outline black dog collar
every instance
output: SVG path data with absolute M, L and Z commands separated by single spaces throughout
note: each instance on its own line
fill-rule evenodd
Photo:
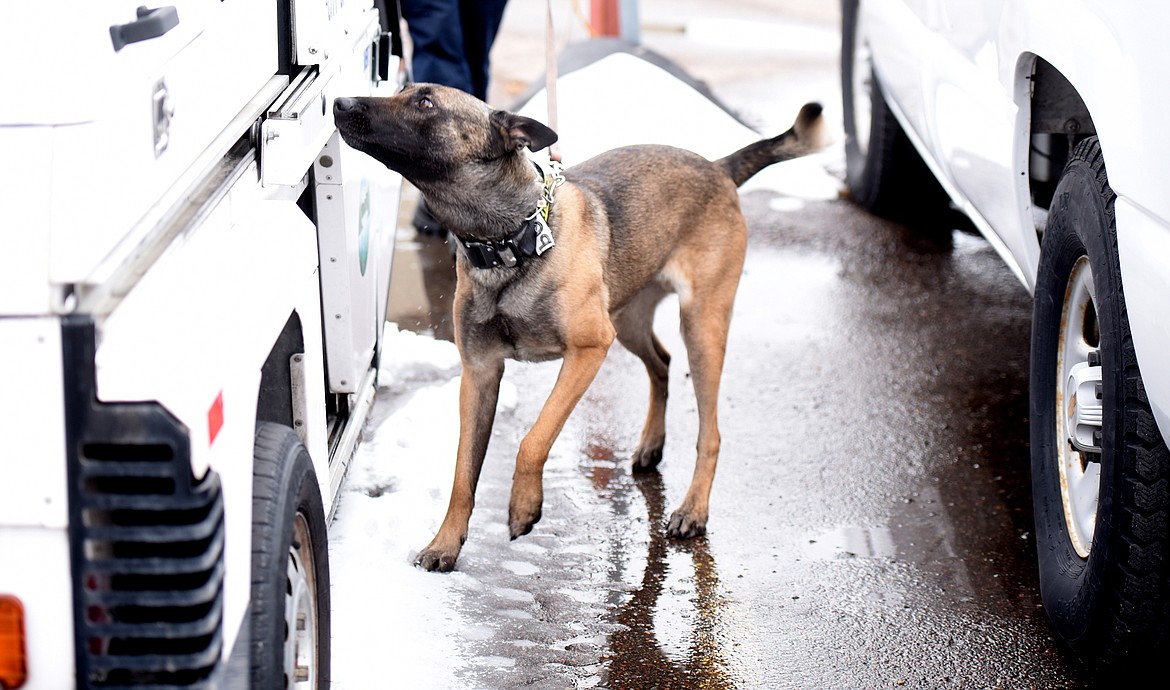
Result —
M 543 195 L 536 208 L 524 221 L 516 232 L 501 240 L 486 240 L 457 238 L 471 264 L 478 269 L 491 269 L 501 267 L 517 267 L 526 258 L 536 257 L 555 246 L 548 220 L 556 189 L 564 182 L 561 165 L 555 161 L 542 161 L 534 158 L 533 161 L 543 178 Z
M 488 269 L 500 267 L 514 267 L 522 263 L 523 259 L 538 256 L 554 245 L 546 223 L 537 220 L 540 214 L 536 213 L 525 220 L 517 232 L 502 240 L 486 241 L 457 238 L 465 250 L 465 254 L 474 267 L 480 269 Z

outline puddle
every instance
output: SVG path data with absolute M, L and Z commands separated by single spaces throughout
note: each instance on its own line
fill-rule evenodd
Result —
M 898 554 L 891 530 L 884 527 L 865 527 L 847 526 L 838 528 L 832 532 L 809 539 L 807 544 L 802 547 L 802 552 L 808 557 L 824 560 L 855 558 L 893 558 Z

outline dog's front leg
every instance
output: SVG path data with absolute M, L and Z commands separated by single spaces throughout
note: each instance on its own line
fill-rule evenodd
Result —
M 500 358 L 483 363 L 471 363 L 464 360 L 460 388 L 460 433 L 453 485 L 448 510 L 440 529 L 429 545 L 417 554 L 414 564 L 430 571 L 448 572 L 453 569 L 462 546 L 466 540 L 469 520 L 474 504 L 474 496 L 495 417 L 500 383 L 504 369 L 504 360 Z
M 517 458 L 509 509 L 509 527 L 512 540 L 528 533 L 540 518 L 543 497 L 542 484 L 542 472 L 551 447 L 571 412 L 594 378 L 606 356 L 608 348 L 613 339 L 612 327 L 600 343 L 582 347 L 570 347 L 566 352 L 557 380 L 534 425 L 521 442 Z

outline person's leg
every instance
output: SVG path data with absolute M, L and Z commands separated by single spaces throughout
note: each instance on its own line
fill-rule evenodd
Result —
M 464 53 L 469 72 L 472 89 L 468 91 L 482 100 L 487 100 L 487 89 L 490 73 L 489 53 L 494 42 L 501 22 L 507 0 L 459 0 Z
M 464 50 L 464 41 L 462 25 L 460 18 L 460 0 L 402 0 L 401 8 L 408 27 L 413 47 L 411 62 L 414 81 L 435 83 L 456 88 L 471 93 L 474 87 Z

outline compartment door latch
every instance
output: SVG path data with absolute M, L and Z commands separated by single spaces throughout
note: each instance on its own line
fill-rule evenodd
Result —
M 137 10 L 137 19 L 129 23 L 110 26 L 110 32 L 115 52 L 119 51 L 126 45 L 159 37 L 165 34 L 179 24 L 179 20 L 176 7 L 172 6 L 166 6 L 152 9 L 141 5 Z

